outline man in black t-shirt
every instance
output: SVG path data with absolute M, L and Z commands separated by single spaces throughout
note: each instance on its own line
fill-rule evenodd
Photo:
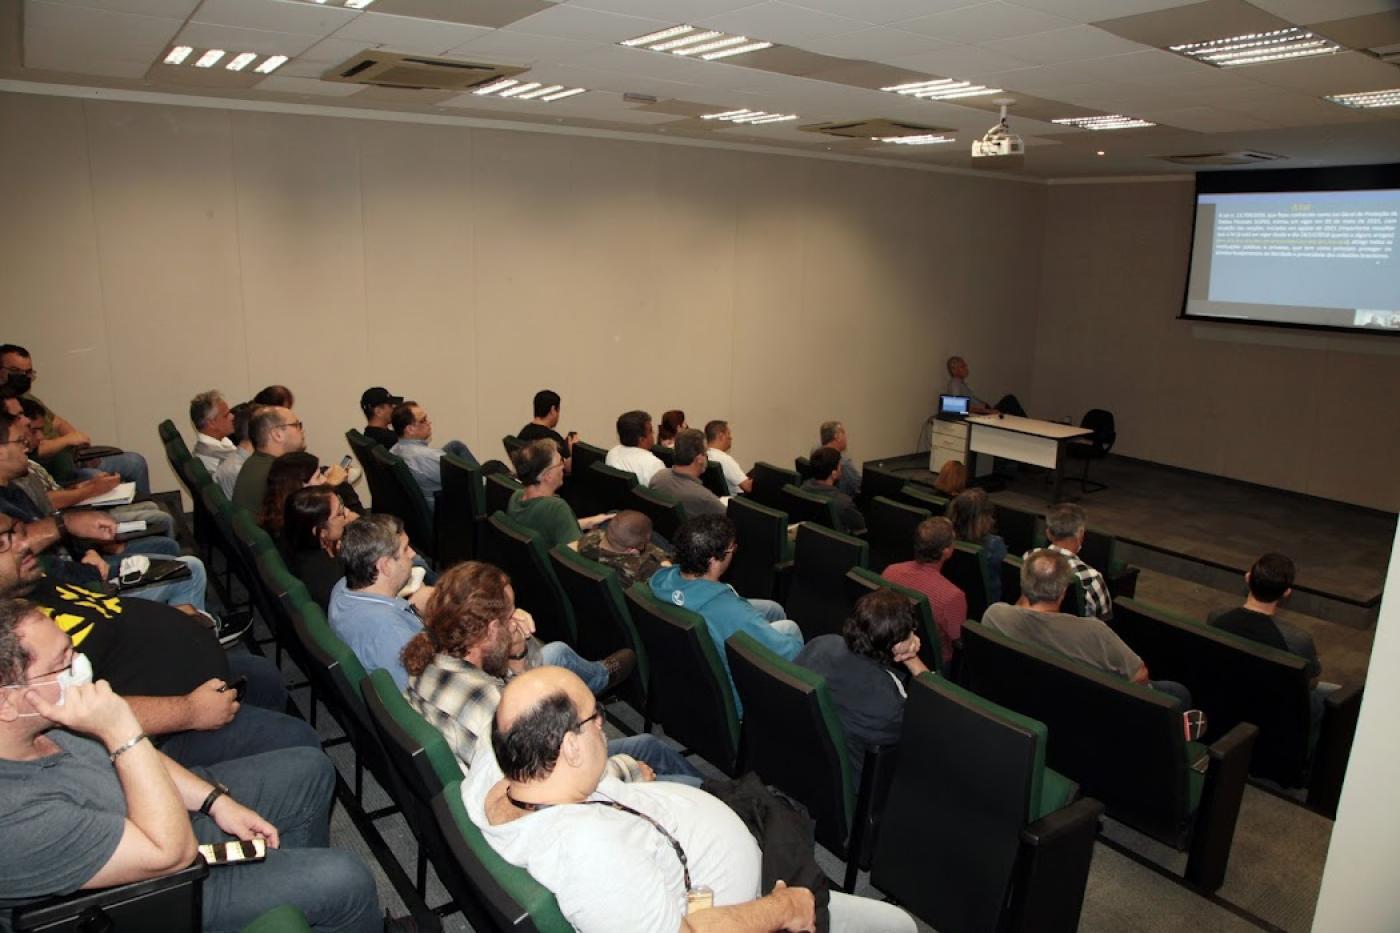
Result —
M 558 448 L 564 465 L 565 473 L 571 472 L 571 453 L 573 443 L 577 437 L 576 432 L 570 432 L 566 439 L 555 430 L 560 418 L 560 396 L 552 390 L 545 389 L 536 393 L 533 400 L 533 419 L 518 432 L 517 437 L 527 443 L 537 440 L 546 439 L 553 440 Z
M 398 441 L 398 435 L 389 427 L 393 409 L 404 401 L 403 397 L 391 394 L 385 387 L 371 387 L 362 393 L 360 406 L 367 420 L 367 424 L 363 431 L 366 437 L 377 442 L 387 450 L 393 447 Z
M 281 713 L 287 700 L 278 669 L 267 660 L 242 653 L 226 653 L 208 628 L 179 610 L 149 600 L 120 598 L 45 577 L 30 547 L 26 525 L 0 513 L 0 597 L 27 597 L 41 606 L 91 661 L 95 677 L 109 681 L 116 692 L 125 696 L 147 733 L 156 736 L 163 752 L 189 768 L 287 747 L 319 747 L 319 737 L 304 721 Z M 246 692 L 241 703 L 234 687 L 246 677 Z

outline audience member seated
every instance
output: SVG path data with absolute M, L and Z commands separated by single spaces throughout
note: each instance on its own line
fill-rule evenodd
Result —
M 840 455 L 841 475 L 838 486 L 841 492 L 853 498 L 859 494 L 861 486 L 861 473 L 859 468 L 847 452 L 848 446 L 847 431 L 841 421 L 828 421 L 821 424 L 819 431 L 820 447 L 814 448 L 809 456 L 814 456 L 821 447 L 833 449 Z
M 958 540 L 982 546 L 982 566 L 988 604 L 1001 601 L 1001 566 L 1007 554 L 1005 542 L 995 531 L 995 509 L 984 490 L 977 486 L 966 490 L 950 500 L 946 509 L 946 515 L 952 524 Z
M 675 498 L 682 506 L 688 518 L 710 515 L 725 515 L 725 503 L 706 487 L 701 479 L 708 466 L 705 435 L 697 429 L 684 429 L 677 435 L 674 447 L 674 467 L 656 472 L 649 482 L 650 488 Z
M 647 581 L 659 568 L 671 565 L 667 553 L 652 542 L 653 523 L 648 516 L 638 511 L 625 510 L 620 512 L 604 525 L 584 533 L 578 541 L 577 550 L 583 556 L 613 569 L 617 575 L 619 585 L 624 591 L 639 581 Z
M 563 915 L 579 933 L 613 933 L 617 931 L 756 931 L 816 929 L 815 902 L 809 889 L 781 886 L 762 897 L 762 852 L 743 820 L 722 801 L 696 788 L 664 783 L 624 783 L 608 775 L 602 708 L 575 676 L 556 668 L 543 668 L 518 677 L 505 687 L 492 724 L 491 755 L 480 754 L 464 786 L 463 798 L 469 815 L 495 850 L 553 892 Z M 830 931 L 913 932 L 915 922 L 896 906 L 830 891 Z M 687 891 L 703 887 L 713 900 L 687 913 Z
M 280 537 L 277 543 L 289 570 L 305 584 L 311 597 L 324 611 L 328 611 L 331 594 L 335 586 L 344 576 L 344 564 L 339 560 L 340 545 L 345 527 L 359 518 L 358 514 L 348 508 L 335 490 L 323 485 L 304 487 L 295 491 L 286 499 Z
M 967 469 L 960 460 L 949 460 L 944 463 L 935 480 L 933 486 L 936 491 L 946 497 L 951 498 L 961 494 L 967 487 Z
M 910 599 L 892 590 L 883 589 L 861 596 L 839 634 L 822 635 L 809 642 L 795 658 L 795 663 L 824 677 L 845 732 L 854 785 L 858 787 L 867 748 L 894 745 L 899 741 L 908 679 L 929 670 L 917 656 L 922 644 L 916 633 L 917 619 Z
M 651 416 L 646 411 L 634 410 L 625 413 L 618 417 L 616 424 L 619 443 L 608 451 L 605 460 L 607 466 L 635 474 L 640 485 L 647 486 L 654 475 L 664 469 L 664 463 L 650 451 L 655 442 L 654 430 Z
M 866 530 L 865 517 L 856 507 L 851 497 L 840 488 L 844 468 L 840 454 L 832 447 L 821 447 L 813 451 L 810 459 L 812 476 L 801 484 L 800 488 L 804 492 L 835 501 L 838 524 L 837 530 L 848 533 L 859 533 Z
M 663 415 L 657 430 L 657 444 L 662 447 L 671 448 L 675 446 L 675 440 L 679 432 L 688 428 L 685 413 L 680 410 L 668 410 Z
M 213 474 L 214 479 L 225 496 L 231 501 L 239 473 L 253 452 L 250 428 L 251 419 L 260 407 L 251 402 L 244 402 L 234 406 L 232 410 L 234 426 L 229 438 L 235 444 L 235 450 L 227 457 L 222 460 Z
M 329 815 L 335 783 L 335 767 L 318 747 L 260 750 L 191 771 L 160 752 L 149 738 L 150 726 L 104 679 L 93 682 L 94 668 L 44 612 L 25 600 L 0 600 L 0 779 L 0 829 L 6 842 L 0 857 L 0 912 L 42 898 L 157 878 L 186 868 L 195 858 L 197 844 L 263 838 L 268 848 L 265 861 L 210 871 L 202 886 L 202 926 L 208 930 L 238 930 L 274 906 L 294 904 L 317 930 L 378 931 L 383 924 L 373 876 L 355 855 L 329 848 Z
M 128 700 L 146 732 L 156 737 L 163 752 L 189 768 L 276 749 L 304 746 L 319 749 L 319 736 L 302 720 L 283 714 L 287 697 L 278 668 L 268 660 L 242 651 L 225 652 L 211 630 L 177 609 L 147 600 L 116 597 L 81 586 L 57 582 L 45 576 L 34 558 L 28 528 L 0 514 L 0 598 L 25 597 L 39 604 L 90 660 L 96 677 L 109 681 L 113 689 Z M 240 681 L 247 685 L 241 700 L 235 687 Z
M 952 523 L 945 517 L 931 517 L 922 521 L 916 528 L 913 547 L 914 560 L 892 564 L 885 568 L 882 575 L 893 583 L 919 591 L 927 596 L 939 632 L 941 656 L 945 666 L 951 661 L 955 642 L 959 640 L 968 609 L 965 593 L 943 575 L 942 567 L 953 552 L 956 539 Z
M 427 413 L 414 401 L 409 400 L 395 407 L 390 421 L 398 440 L 390 452 L 404 461 L 420 490 L 430 514 L 435 510 L 435 494 L 442 490 L 441 458 L 445 453 L 474 463 L 478 462 L 466 445 L 458 440 L 449 441 L 443 448 L 432 448 L 428 443 L 432 436 L 432 422 Z
M 399 595 L 411 580 L 414 554 L 400 519 L 383 513 L 360 517 L 343 528 L 339 554 L 345 570 L 344 578 L 335 584 L 331 593 L 328 616 L 330 628 L 351 649 L 367 672 L 386 668 L 400 689 L 406 688 L 408 677 L 400 658 L 403 646 L 422 629 L 419 613 L 433 593 L 433 587 L 421 586 L 408 599 Z
M 192 453 L 200 460 L 211 475 L 215 472 L 222 461 L 233 454 L 236 449 L 235 442 L 229 439 L 233 432 L 233 416 L 229 405 L 218 390 L 209 390 L 194 397 L 190 402 L 189 411 L 190 420 L 196 431 L 196 441 Z
M 403 397 L 394 395 L 383 387 L 371 387 L 362 393 L 360 406 L 367 422 L 362 432 L 367 438 L 378 443 L 388 451 L 398 442 L 398 436 L 391 427 L 391 419 L 394 409 L 405 401 Z
M 736 632 L 744 631 L 784 659 L 792 660 L 803 647 L 803 635 L 797 622 L 783 618 L 772 619 L 768 608 L 775 607 L 780 614 L 781 607 L 769 601 L 758 602 L 744 599 L 728 584 L 720 582 L 732 561 L 737 546 L 735 526 L 727 516 L 708 516 L 688 520 L 676 532 L 676 565 L 658 570 L 649 580 L 649 588 L 658 599 L 697 613 L 703 617 L 719 658 L 734 689 L 724 642 Z M 734 691 L 736 708 L 742 717 L 742 707 L 738 693 Z
M 508 503 L 507 512 L 509 516 L 540 535 L 547 549 L 566 543 L 575 546 L 584 529 L 591 529 L 607 521 L 611 517 L 605 513 L 577 520 L 572 509 L 557 493 L 563 483 L 563 464 L 557 445 L 551 439 L 531 441 L 513 453 L 517 478 L 524 488 L 514 493 Z
M 250 421 L 250 436 L 255 450 L 239 471 L 232 498 L 233 504 L 247 510 L 254 515 L 260 514 L 266 490 L 268 475 L 274 461 L 286 453 L 305 451 L 306 441 L 303 423 L 290 408 L 269 406 L 259 410 Z M 347 479 L 346 471 L 337 464 L 329 470 L 326 479 L 329 485 L 338 485 Z
M 561 642 L 542 646 L 533 636 L 529 616 L 515 607 L 513 590 L 505 573 L 490 564 L 468 561 L 445 571 L 425 611 L 424 629 L 403 648 L 403 661 L 410 678 L 405 694 L 409 703 L 442 732 L 464 768 L 471 767 L 480 740 L 489 736 L 490 723 L 505 683 L 527 670 L 550 665 L 567 668 L 580 676 L 595 694 L 608 691 L 629 676 L 636 659 L 631 651 L 619 652 L 601 662 L 586 662 Z M 651 734 L 609 742 L 610 772 L 623 781 L 650 779 L 651 774 L 699 776 L 684 757 Z M 590 668 L 606 668 L 605 683 L 589 682 Z
M 277 457 L 269 469 L 263 500 L 256 516 L 257 524 L 276 540 L 281 534 L 287 499 L 295 492 L 316 480 L 323 480 L 316 485 L 322 485 L 324 478 L 319 475 L 319 461 L 315 456 L 303 450 L 287 453 Z
M 551 390 L 545 389 L 536 393 L 532 401 L 533 420 L 523 426 L 515 437 L 526 443 L 547 439 L 555 443 L 563 460 L 565 473 L 571 473 L 572 446 L 578 435 L 572 431 L 565 437 L 560 435 L 556 429 L 560 419 L 561 400 L 559 395 Z
M 294 408 L 295 399 L 293 393 L 288 387 L 281 385 L 269 385 L 257 393 L 252 400 L 255 405 L 273 407 Z
M 1079 558 L 1078 554 L 1084 542 L 1086 530 L 1086 518 L 1084 510 L 1076 504 L 1063 503 L 1051 507 L 1045 516 L 1047 537 L 1050 549 L 1065 556 L 1084 592 L 1084 614 L 1107 620 L 1112 617 L 1112 599 L 1102 574 Z
M 707 447 L 707 456 L 711 462 L 718 463 L 722 470 L 730 496 L 751 492 L 752 481 L 729 452 L 733 443 L 733 434 L 728 422 L 721 420 L 714 420 L 707 423 L 704 430 Z
M 1015 640 L 1037 645 L 1059 653 L 1071 659 L 1138 684 L 1145 684 L 1179 699 L 1184 708 L 1191 705 L 1190 693 L 1184 685 L 1171 681 L 1152 681 L 1145 663 L 1100 619 L 1090 616 L 1081 617 L 1061 612 L 1061 605 L 1075 573 L 1067 557 L 1059 551 L 1047 548 L 1030 552 L 1025 559 L 1021 572 L 1022 597 L 1017 604 L 996 603 L 987 607 L 981 623 Z
M 126 482 L 134 482 L 137 496 L 146 499 L 150 494 L 148 463 L 140 453 L 125 452 L 78 464 L 73 461 L 74 450 L 92 444 L 89 437 L 47 406 L 42 427 L 44 439 L 38 457 L 62 483 L 72 479 L 84 479 L 99 473 L 116 473 Z M 0 348 L 0 365 L 9 375 L 9 385 L 21 395 L 40 401 L 30 393 L 38 375 L 28 350 L 15 344 L 2 344 Z
M 944 388 L 944 394 L 969 398 L 969 411 L 975 414 L 994 414 L 1001 413 L 1023 417 L 1027 414 L 1014 395 L 1006 395 L 994 406 L 977 396 L 966 381 L 970 371 L 966 360 L 959 356 L 952 356 L 945 362 L 949 377 Z
M 1248 592 L 1243 606 L 1211 613 L 1209 624 L 1224 631 L 1302 658 L 1307 662 L 1306 672 L 1312 686 L 1312 715 L 1314 738 L 1321 722 L 1326 696 L 1340 688 L 1339 684 L 1319 681 L 1322 665 L 1311 633 L 1276 617 L 1281 603 L 1291 595 L 1295 576 L 1295 564 L 1289 557 L 1276 553 L 1266 553 L 1256 560 L 1245 576 Z

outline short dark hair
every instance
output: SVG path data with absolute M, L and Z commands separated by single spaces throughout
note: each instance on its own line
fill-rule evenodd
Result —
M 555 456 L 560 454 L 558 446 L 552 439 L 545 438 L 525 444 L 510 453 L 518 481 L 527 487 L 539 483 L 543 472 L 549 468 Z
M 223 398 L 219 390 L 210 390 L 197 395 L 190 401 L 189 412 L 190 421 L 196 429 L 200 429 L 212 419 L 217 411 L 218 404 Z
M 959 539 L 979 544 L 986 535 L 991 533 L 995 525 L 995 509 L 988 498 L 985 490 L 979 487 L 972 487 L 959 494 L 949 501 L 945 513 L 953 525 Z
M 894 590 L 883 587 L 861 597 L 856 603 L 852 612 L 843 625 L 842 635 L 847 647 L 852 653 L 883 662 L 892 662 L 894 646 L 907 639 L 914 630 L 917 623 L 912 599 Z
M 548 389 L 537 391 L 533 399 L 533 416 L 537 418 L 545 417 L 551 409 L 558 408 L 561 404 L 561 399 L 558 393 Z
M 231 410 L 234 417 L 233 432 L 228 439 L 236 445 L 250 438 L 250 423 L 257 410 L 258 406 L 250 401 L 237 404 Z
M 33 613 L 43 613 L 38 605 L 26 599 L 0 599 L 0 683 L 17 684 L 25 681 L 25 672 L 33 659 L 17 635 L 16 630 L 21 622 Z
M 1064 540 L 1078 536 L 1085 529 L 1086 515 L 1083 507 L 1072 503 L 1062 503 L 1052 506 L 1045 515 L 1046 531 L 1050 540 L 1055 541 Z
M 19 416 L 13 415 L 0 406 L 0 442 L 2 442 L 10 440 L 10 434 L 13 426 L 19 422 Z
M 813 451 L 809 459 L 812 476 L 819 480 L 826 480 L 833 474 L 840 465 L 841 455 L 839 451 L 830 447 L 822 446 Z
M 25 347 L 15 344 L 5 343 L 0 345 L 0 357 L 7 355 L 12 354 L 28 358 L 32 358 L 31 354 Z
M 283 426 L 284 422 L 280 413 L 283 409 L 281 407 L 265 405 L 256 409 L 249 422 L 249 436 L 255 449 L 259 450 L 266 447 L 271 438 L 272 432 Z
M 287 500 L 310 480 L 319 467 L 319 459 L 305 450 L 279 455 L 269 467 L 261 508 L 256 521 L 272 537 L 280 536 L 284 519 Z
M 419 404 L 415 401 L 411 400 L 405 400 L 393 408 L 390 420 L 391 427 L 396 435 L 402 438 L 406 429 L 414 424 L 416 419 L 413 409 Z
M 263 405 L 290 408 L 294 406 L 294 395 L 288 387 L 281 385 L 269 385 L 257 393 L 251 401 Z
M 722 560 L 729 547 L 736 539 L 736 530 L 732 521 L 725 515 L 711 515 L 688 520 L 680 526 L 675 535 L 676 562 L 683 573 L 702 575 L 708 571 L 710 560 Z
M 399 547 L 399 537 L 403 532 L 403 523 L 398 517 L 384 513 L 374 513 L 347 525 L 341 540 L 340 558 L 345 568 L 345 578 L 347 589 L 358 590 L 370 586 L 378 579 L 377 563 L 379 559 L 396 555 Z
M 707 446 L 705 434 L 696 429 L 686 429 L 676 434 L 674 446 L 674 462 L 676 466 L 688 466 L 701 456 L 706 454 Z
M 704 435 L 707 442 L 712 442 L 728 429 L 728 421 L 717 419 L 707 422 L 704 428 Z
M 1057 603 L 1062 601 L 1075 574 L 1067 558 L 1060 552 L 1044 548 L 1033 551 L 1025 560 L 1022 566 L 1020 578 L 1022 594 L 1031 603 Z
M 914 534 L 913 553 L 916 561 L 927 563 L 935 563 L 941 559 L 944 551 L 953 546 L 957 539 L 952 523 L 947 518 L 940 516 L 933 516 L 922 521 L 917 527 Z
M 499 714 L 492 719 L 491 739 L 493 750 L 504 777 L 514 782 L 529 782 L 547 777 L 555 767 L 564 737 L 578 728 L 579 711 L 565 692 L 561 691 L 545 697 L 518 716 L 508 730 L 503 730 L 499 723 Z
M 622 548 L 644 548 L 650 541 L 653 529 L 652 520 L 644 513 L 634 510 L 624 510 L 615 515 L 605 526 L 605 536 L 609 543 Z
M 652 418 L 647 412 L 640 410 L 627 411 L 619 416 L 616 422 L 616 429 L 620 442 L 623 446 L 636 447 L 646 435 L 648 426 L 652 424 Z
M 664 413 L 658 428 L 658 437 L 662 440 L 673 440 L 686 420 L 685 412 L 678 410 L 669 410 Z
M 1248 585 L 1250 593 L 1259 601 L 1268 603 L 1277 602 L 1293 585 L 1295 578 L 1295 565 L 1289 557 L 1271 551 L 1261 556 L 1250 568 Z
M 44 418 L 48 411 L 46 407 L 36 399 L 21 396 L 18 400 L 20 404 L 21 410 L 25 417 L 32 421 L 36 421 Z
M 288 558 L 302 551 L 315 551 L 321 548 L 320 533 L 324 530 L 333 510 L 333 498 L 337 495 L 334 489 L 325 485 L 303 487 L 294 492 L 285 500 L 280 540 L 285 554 Z

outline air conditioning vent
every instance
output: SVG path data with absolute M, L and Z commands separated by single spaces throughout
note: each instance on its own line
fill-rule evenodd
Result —
M 523 67 L 486 64 L 371 50 L 362 53 L 323 74 L 323 80 L 336 82 L 362 84 L 388 88 L 453 91 L 466 91 L 483 84 L 522 73 L 528 69 Z
M 1243 151 L 1208 153 L 1159 157 L 1173 163 L 1191 166 L 1241 166 L 1286 159 L 1288 157 L 1259 151 L 1243 150 Z
M 814 124 L 800 127 L 803 131 L 824 134 L 840 138 L 859 139 L 879 139 L 883 138 L 953 132 L 950 128 L 945 128 L 916 124 L 884 118 L 871 118 L 863 120 L 850 122 Z

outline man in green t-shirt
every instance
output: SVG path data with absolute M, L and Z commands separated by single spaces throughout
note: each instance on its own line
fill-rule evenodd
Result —
M 583 531 L 607 522 L 611 515 L 603 514 L 577 519 L 570 506 L 556 494 L 563 483 L 564 469 L 559 449 L 553 440 L 543 439 L 532 442 L 517 450 L 513 456 L 517 477 L 525 488 L 515 493 L 510 500 L 506 511 L 509 516 L 539 534 L 548 549 L 560 544 L 575 546 Z

